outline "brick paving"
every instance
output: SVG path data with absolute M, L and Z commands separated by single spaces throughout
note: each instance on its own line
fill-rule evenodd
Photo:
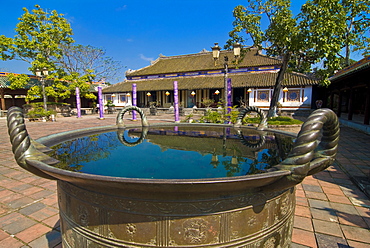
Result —
M 296 207 L 292 243 L 292 248 L 311 247 L 353 247 L 357 248 L 370 247 L 370 200 L 364 192 L 370 192 L 367 187 L 370 176 L 370 136 L 346 127 L 342 127 L 339 149 L 336 162 L 326 170 L 317 174 L 308 177 L 296 187 Z M 61 241 L 57 198 L 55 181 L 40 178 L 20 168 L 14 160 L 9 140 L 5 118 L 0 118 L 0 248 L 34 247 L 36 248 L 61 247 Z M 109 115 L 103 120 L 99 120 L 96 115 L 78 117 L 58 118 L 56 122 L 26 122 L 29 134 L 34 139 L 54 133 L 88 127 L 111 125 L 115 123 L 115 115 Z M 148 116 L 149 123 L 154 122 L 172 122 L 173 117 L 169 115 L 163 115 L 154 117 Z

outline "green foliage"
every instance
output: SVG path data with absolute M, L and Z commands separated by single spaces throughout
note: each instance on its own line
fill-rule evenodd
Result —
M 266 50 L 267 55 L 282 58 L 282 65 L 277 77 L 268 115 L 269 117 L 273 117 L 281 87 L 281 83 L 284 79 L 285 72 L 292 70 L 305 73 L 310 71 L 312 65 L 322 63 L 323 67 L 316 70 L 316 75 L 321 81 L 321 85 L 327 85 L 331 82 L 327 79 L 336 70 L 341 69 L 341 54 L 345 47 L 347 65 L 349 61 L 350 50 L 363 50 L 368 51 L 368 32 L 370 28 L 368 24 L 370 8 L 370 2 L 361 0 L 331 0 L 325 1 L 309 0 L 303 6 L 299 15 L 293 16 L 290 6 L 290 0 L 248 0 L 248 5 L 235 7 L 233 14 L 235 19 L 233 23 L 234 28 L 229 34 L 231 38 L 227 42 L 227 49 L 235 42 L 246 43 L 250 39 L 253 46 Z M 264 17 L 269 23 L 263 31 L 261 22 Z
M 219 111 L 207 110 L 207 111 L 204 116 L 202 116 L 200 120 L 201 122 L 210 123 L 223 123 L 224 121 L 223 114 Z
M 303 122 L 299 120 L 290 118 L 291 117 L 279 116 L 277 117 L 272 117 L 268 119 L 268 124 L 271 125 L 291 125 L 302 124 Z M 246 117 L 248 118 L 244 118 L 243 121 L 244 123 L 248 123 L 259 124 L 260 122 L 260 117 Z
M 204 98 L 201 103 L 202 104 L 207 108 L 211 106 L 211 105 L 215 103 L 216 102 L 212 99 Z
M 10 81 L 10 85 L 9 88 L 13 90 L 21 88 L 23 88 L 29 83 L 30 79 L 27 75 L 23 74 L 15 74 L 11 73 L 7 75 L 8 80 Z
M 0 35 L 0 59 L 3 60 L 8 60 L 13 58 L 13 54 L 11 53 L 10 48 L 12 47 L 13 41 L 12 39 L 7 37 L 3 35 Z
M 39 118 L 46 117 L 47 119 L 52 115 L 56 115 L 56 111 L 52 110 L 50 110 L 46 111 L 43 107 L 34 107 L 34 108 L 28 111 L 27 116 L 30 118 Z
M 335 70 L 341 69 L 342 67 L 350 65 L 350 55 L 351 51 L 362 51 L 365 56 L 369 43 L 369 35 L 370 26 L 368 25 L 370 10 L 370 2 L 361 0 L 329 0 L 325 1 L 309 0 L 302 7 L 300 17 L 302 20 L 301 24 L 307 46 L 307 50 L 323 63 L 323 67 L 318 69 L 318 74 L 324 80 L 333 74 Z
M 30 101 L 37 99 L 42 98 L 42 91 L 41 87 L 37 86 L 33 86 L 27 91 L 26 100 L 27 102 Z
M 62 57 L 62 53 L 61 44 L 69 44 L 75 41 L 71 38 L 72 30 L 68 21 L 64 18 L 62 14 L 58 14 L 56 10 L 49 12 L 42 9 L 39 5 L 35 5 L 35 9 L 30 12 L 27 8 L 23 8 L 24 13 L 20 18 L 15 30 L 16 34 L 13 40 L 14 44 L 12 49 L 18 58 L 32 64 L 31 71 L 35 71 L 35 69 L 47 67 L 50 71 L 56 67 L 53 62 L 53 58 L 58 58 Z
M 239 113 L 239 112 L 236 108 L 236 106 L 232 107 L 228 107 L 230 111 L 226 111 L 222 108 L 218 108 L 216 111 L 209 109 L 206 111 L 205 115 L 201 117 L 200 122 L 213 123 L 232 123 L 232 124 L 236 123 L 237 117 Z
M 110 100 L 108 100 L 105 106 L 110 107 L 114 107 L 115 105 L 116 104 L 112 104 L 114 103 Z

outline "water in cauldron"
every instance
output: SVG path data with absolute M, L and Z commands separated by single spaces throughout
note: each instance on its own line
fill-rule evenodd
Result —
M 55 151 L 50 155 L 61 162 L 55 166 L 62 169 L 91 174 L 118 177 L 156 179 L 190 179 L 213 178 L 241 176 L 248 174 L 264 173 L 267 169 L 285 159 L 292 146 L 293 138 L 288 136 L 275 133 L 262 132 L 251 129 L 245 129 L 241 132 L 236 129 L 228 127 L 193 127 L 182 126 L 176 127 L 156 126 L 149 129 L 136 128 L 96 134 L 70 140 L 51 147 Z

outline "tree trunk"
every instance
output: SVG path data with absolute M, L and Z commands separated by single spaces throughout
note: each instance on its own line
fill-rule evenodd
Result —
M 287 69 L 288 63 L 290 59 L 291 54 L 288 52 L 284 54 L 283 58 L 283 62 L 281 67 L 278 73 L 275 84 L 273 92 L 273 95 L 271 99 L 270 106 L 267 117 L 269 117 L 268 118 L 277 116 L 277 103 L 279 99 L 281 89 L 283 80 L 284 80 L 284 76 Z

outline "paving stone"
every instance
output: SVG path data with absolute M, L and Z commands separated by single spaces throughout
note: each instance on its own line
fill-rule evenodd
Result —
M 23 245 L 23 243 L 14 238 L 9 236 L 5 239 L 0 241 L 0 248 L 11 248 L 22 247 Z
M 370 232 L 368 229 L 356 227 L 342 225 L 341 227 L 345 236 L 346 239 L 352 240 L 356 241 L 370 244 Z
M 15 236 L 19 239 L 26 243 L 28 243 L 51 231 L 51 228 L 48 227 L 41 224 L 37 224 L 35 225 L 30 227 L 16 234 Z
M 326 234 L 339 237 L 343 237 L 343 234 L 339 224 L 335 222 L 323 221 L 324 220 L 313 219 L 312 221 L 315 232 Z
M 343 238 L 329 235 L 318 233 L 315 234 L 318 245 L 319 248 L 336 248 L 340 247 L 342 248 L 347 247 L 349 248 L 348 245 L 347 241 Z
M 345 196 L 345 195 L 339 186 L 335 185 L 332 186 L 322 185 L 322 188 L 325 194 L 335 195 L 344 196 Z
M 16 199 L 9 202 L 7 202 L 7 206 L 9 206 L 11 208 L 15 209 L 20 208 L 29 204 L 33 202 L 34 202 L 34 200 L 28 197 L 21 197 L 23 198 Z
M 19 219 L 18 219 L 10 224 L 3 226 L 3 230 L 11 234 L 15 234 L 24 230 L 36 224 L 37 222 L 26 217 L 24 217 Z
M 298 205 L 296 205 L 295 210 L 295 215 L 298 216 L 309 218 L 311 218 L 311 215 L 310 208 L 304 206 Z
M 43 220 L 42 222 L 47 225 L 54 229 L 58 229 L 60 226 L 60 218 L 58 213 L 57 215 L 55 215 Z
M 314 185 L 302 184 L 304 190 L 307 191 L 321 193 L 323 193 L 323 191 L 321 187 L 316 185 Z
M 336 212 L 332 209 L 328 208 L 329 209 L 323 209 L 311 208 L 310 211 L 313 218 L 316 219 L 333 222 L 339 222 Z
M 316 192 L 314 192 L 306 191 L 306 197 L 310 199 L 316 199 L 320 200 L 327 201 L 328 199 L 326 195 L 327 194 Z
M 313 247 L 313 248 L 317 247 L 316 240 L 314 233 L 304 230 L 296 228 L 293 228 L 293 233 L 292 242 L 302 245 L 308 246 L 309 247 Z
M 296 204 L 301 206 L 305 206 L 307 207 L 309 206 L 308 201 L 306 197 L 296 197 Z
M 61 242 L 61 236 L 60 232 L 53 230 L 47 233 L 48 234 L 43 235 L 28 244 L 32 247 L 51 247 L 53 248 L 58 246 Z
M 290 247 L 293 248 L 309 248 L 311 247 L 307 246 L 295 243 L 292 243 Z
M 55 215 L 59 213 L 58 209 L 57 209 L 50 207 L 46 207 L 42 209 L 29 215 L 29 217 L 30 217 L 38 221 L 41 221 Z
M 34 203 L 20 210 L 19 209 L 19 213 L 26 215 L 29 215 L 42 209 L 46 207 L 46 205 L 40 202 L 35 202 L 37 203 Z
M 348 243 L 351 248 L 370 248 L 370 244 L 368 243 L 364 243 L 351 240 L 347 240 Z
M 336 195 L 328 194 L 326 195 L 329 201 L 332 202 L 341 203 L 350 205 L 351 203 L 351 202 L 346 196 Z
M 313 228 L 311 218 L 308 218 L 300 216 L 295 216 L 294 219 L 294 227 L 297 228 L 313 232 L 314 231 Z
M 323 209 L 325 209 L 323 210 L 328 209 L 326 210 L 331 209 L 331 206 L 329 202 L 320 200 L 312 199 L 308 199 L 309 205 L 312 208 Z
M 10 236 L 10 235 L 5 232 L 2 230 L 0 230 L 0 241 Z

